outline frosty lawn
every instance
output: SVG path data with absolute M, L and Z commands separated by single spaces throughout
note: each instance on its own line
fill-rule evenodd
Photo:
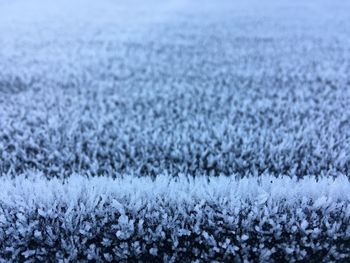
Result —
M 47 180 L 41 175 L 33 173 L 14 178 L 2 177 L 0 183 L 3 189 L 0 193 L 0 237 L 2 241 L 0 245 L 0 257 L 5 260 L 83 260 L 103 261 L 138 260 L 155 260 L 174 261 L 180 258 L 185 262 L 198 259 L 206 261 L 216 260 L 223 261 L 241 260 L 270 261 L 289 261 L 302 260 L 313 262 L 349 259 L 350 219 L 350 183 L 348 179 L 341 176 L 336 179 L 322 179 L 316 182 L 315 178 L 307 177 L 299 181 L 287 177 L 279 178 L 266 176 L 236 180 L 231 177 L 193 178 L 182 176 L 176 179 L 168 175 L 159 176 L 155 179 L 127 176 L 115 180 L 103 177 L 88 178 L 80 176 L 72 176 L 63 183 L 58 179 Z
M 149 5 L 137 5 L 134 11 L 127 3 L 115 4 L 111 1 L 91 1 L 87 4 L 76 2 L 61 1 L 56 6 L 46 1 L 33 0 L 28 11 L 23 8 L 24 1 L 4 4 L 0 20 L 0 172 L 14 175 L 33 169 L 41 170 L 49 177 L 64 177 L 74 173 L 113 176 L 117 173 L 148 175 L 157 175 L 166 171 L 175 176 L 180 173 L 200 175 L 236 174 L 240 176 L 264 173 L 302 177 L 306 175 L 325 176 L 348 175 L 350 170 L 350 92 L 349 88 L 350 54 L 348 47 L 350 28 L 346 3 L 328 6 L 326 2 L 310 4 L 283 4 L 272 1 L 266 4 L 245 1 L 236 5 L 224 1 L 219 5 L 208 3 L 201 5 L 192 2 L 162 6 L 151 0 Z M 314 7 L 321 15 L 310 17 L 308 10 Z M 265 16 L 258 12 L 263 7 Z
M 30 0 L 0 1 L 0 262 L 17 261 L 138 261 L 208 261 L 291 262 L 350 261 L 349 201 L 350 153 L 350 35 L 349 2 L 337 0 L 287 1 L 283 0 L 211 1 L 179 0 L 174 1 L 142 0 L 62 0 L 58 1 Z

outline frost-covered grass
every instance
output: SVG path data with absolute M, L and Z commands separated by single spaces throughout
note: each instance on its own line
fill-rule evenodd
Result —
M 350 2 L 337 0 L 290 1 L 286 0 L 241 0 L 237 1 L 155 0 L 0 0 L 0 207 L 0 255 L 3 261 L 55 261 L 66 258 L 76 261 L 116 260 L 171 261 L 172 257 L 178 261 L 229 261 L 236 260 L 289 262 L 296 261 L 349 261 L 349 213 L 350 133 L 350 21 L 349 16 Z
M 30 169 L 37 169 L 49 176 L 66 176 L 72 173 L 113 176 L 117 173 L 136 173 L 146 175 L 155 175 L 166 171 L 174 175 L 181 173 L 196 175 L 237 174 L 241 176 L 264 173 L 295 176 L 348 174 L 350 167 L 350 110 L 349 73 L 350 69 L 348 2 L 344 1 L 329 1 L 296 2 L 271 0 L 263 4 L 258 1 L 222 1 L 218 4 L 186 1 L 163 4 L 153 1 L 136 4 L 103 0 L 85 3 L 64 0 L 54 4 L 49 1 L 32 0 L 35 4 L 25 1 L 8 2 L 2 5 L 0 19 L 0 173 L 18 174 Z
M 88 178 L 76 175 L 66 179 L 64 183 L 59 179 L 48 180 L 44 176 L 31 173 L 14 178 L 4 177 L 0 178 L 1 191 L 0 196 L 0 256 L 2 260 L 28 260 L 32 262 L 47 260 L 67 262 L 63 260 L 117 261 L 124 260 L 158 260 L 187 262 L 193 260 L 207 261 L 214 260 L 222 261 L 243 260 L 265 262 L 292 262 L 299 260 L 310 262 L 350 260 L 350 181 L 345 177 L 316 179 L 310 176 L 298 181 L 287 177 L 279 178 L 264 176 L 257 178 L 245 178 L 237 180 L 232 177 L 194 177 L 181 176 L 175 179 L 168 175 L 160 175 L 154 180 L 148 177 L 137 178 L 133 175 L 115 179 L 103 177 Z

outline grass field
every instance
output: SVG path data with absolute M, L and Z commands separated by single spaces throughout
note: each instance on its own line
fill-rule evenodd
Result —
M 0 0 L 0 188 L 0 261 L 99 262 L 107 261 L 226 262 L 345 262 L 350 260 L 350 112 L 350 21 L 348 13 L 350 4 L 345 1 L 314 0 L 310 1 L 197 1 L 193 0 L 169 1 L 148 0 L 144 1 L 90 0 L 84 1 Z

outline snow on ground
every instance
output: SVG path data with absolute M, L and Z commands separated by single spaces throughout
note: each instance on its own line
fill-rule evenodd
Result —
M 21 259 L 42 260 L 49 255 L 55 260 L 67 258 L 83 260 L 89 257 L 116 260 L 124 258 L 149 260 L 179 258 L 210 260 L 291 261 L 304 257 L 316 262 L 349 258 L 349 210 L 350 126 L 350 36 L 349 3 L 342 1 L 315 0 L 309 1 L 197 1 L 193 0 L 169 1 L 66 0 L 54 1 L 32 0 L 0 0 L 0 185 L 3 190 L 0 194 L 0 257 L 4 262 L 21 255 Z M 137 222 L 144 220 L 152 234 L 158 225 L 164 226 L 164 235 L 136 233 L 129 241 L 121 242 L 116 232 L 123 236 L 118 219 L 125 222 L 124 209 Z M 197 209 L 196 219 L 207 230 L 190 233 L 178 241 L 182 249 L 175 249 L 173 237 L 194 229 L 193 209 Z M 182 219 L 162 219 L 161 214 L 176 217 L 185 218 L 187 230 L 170 230 L 171 223 L 178 227 Z M 260 227 L 267 221 L 276 228 L 261 232 Z M 219 219 L 222 212 L 231 219 L 222 223 Z M 108 201 L 117 198 L 120 205 L 115 207 Z M 78 212 L 88 204 L 90 214 Z M 136 202 L 148 205 L 142 212 Z M 310 225 L 315 232 L 303 231 Z M 52 211 L 41 214 L 41 207 Z M 90 225 L 91 233 L 85 229 L 85 223 Z

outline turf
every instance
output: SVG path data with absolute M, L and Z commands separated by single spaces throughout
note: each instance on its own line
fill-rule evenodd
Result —
M 350 70 L 350 22 L 348 18 L 349 2 L 335 0 L 285 1 L 189 1 L 87 1 L 0 0 L 0 174 L 4 191 L 10 195 L 28 196 L 36 184 L 47 184 L 58 200 L 64 200 L 66 193 L 55 189 L 74 189 L 76 180 L 88 185 L 95 183 L 125 185 L 118 195 L 126 198 L 122 206 L 128 207 L 130 199 L 126 191 L 130 176 L 157 188 L 158 177 L 165 177 L 167 182 L 185 177 L 189 180 L 210 180 L 207 189 L 236 180 L 253 186 L 260 180 L 285 182 L 284 190 L 304 185 L 299 195 L 291 197 L 293 205 L 286 205 L 289 196 L 282 197 L 268 187 L 264 191 L 273 201 L 273 216 L 296 222 L 300 211 L 307 225 L 320 230 L 313 246 L 306 248 L 304 237 L 313 238 L 313 233 L 292 230 L 292 225 L 282 227 L 285 235 L 281 242 L 267 241 L 269 233 L 261 234 L 253 227 L 261 223 L 262 208 L 249 199 L 241 200 L 245 205 L 234 212 L 235 203 L 222 203 L 209 195 L 203 196 L 203 202 L 212 208 L 202 209 L 203 219 L 215 214 L 213 225 L 206 219 L 206 227 L 212 229 L 214 240 L 231 240 L 239 249 L 224 260 L 276 261 L 311 260 L 317 261 L 346 260 L 349 256 L 349 198 L 319 193 L 309 196 L 305 181 L 314 189 L 327 183 L 338 187 L 341 194 L 350 189 L 348 182 L 350 167 Z M 20 255 L 30 260 L 89 260 L 88 255 L 97 255 L 101 261 L 124 259 L 117 253 L 99 251 L 102 236 L 115 230 L 99 227 L 102 221 L 109 225 L 118 224 L 120 213 L 107 202 L 105 207 L 93 207 L 86 220 L 90 222 L 94 216 L 107 215 L 94 228 L 93 241 L 85 244 L 96 245 L 96 252 L 88 252 L 80 239 L 66 246 L 79 254 L 63 252 L 67 240 L 74 240 L 75 231 L 67 229 L 46 215 L 41 219 L 38 209 L 45 195 L 40 189 L 31 206 L 25 207 L 2 196 L 0 203 L 5 224 L 1 226 L 0 240 L 3 245 L 0 254 L 5 262 Z M 181 243 L 184 247 L 206 244 L 196 255 L 172 248 L 173 241 L 159 241 L 159 255 L 146 244 L 139 257 L 132 251 L 129 256 L 136 260 L 179 260 L 185 258 L 202 261 L 223 259 L 226 252 L 208 253 L 210 237 L 196 239 L 191 233 L 188 243 Z M 155 219 L 141 219 L 151 211 L 134 215 L 135 222 L 150 220 L 159 223 L 158 213 L 168 212 L 175 217 L 177 207 L 190 210 L 201 202 L 189 193 L 187 200 L 172 207 L 170 194 L 156 192 L 141 196 L 139 202 L 152 204 L 160 195 L 166 202 L 155 206 Z M 248 226 L 226 223 L 225 227 L 248 231 L 256 240 L 244 246 L 239 242 L 241 234 L 214 231 L 218 226 L 216 205 L 243 220 L 246 211 L 254 211 L 255 221 Z M 39 226 L 30 222 L 46 222 L 57 235 L 62 232 L 63 238 L 48 249 L 45 242 L 30 241 Z M 85 196 L 75 203 L 76 209 L 70 210 L 70 217 L 79 217 L 80 205 L 90 198 L 97 201 L 104 195 L 100 192 L 96 195 L 89 186 Z M 313 202 L 318 199 L 331 201 L 335 207 L 313 210 Z M 15 217 L 24 208 L 23 219 L 30 224 L 22 228 L 17 225 Z M 54 213 L 59 217 L 65 215 L 56 204 L 52 204 Z M 114 235 L 113 246 L 123 244 Z M 184 213 L 185 221 L 191 219 L 191 212 Z M 334 224 L 334 232 L 328 232 L 327 226 Z M 180 187 L 175 187 L 179 195 L 184 194 Z M 164 254 L 176 255 L 172 258 L 164 258 Z M 166 223 L 169 235 L 174 233 Z M 255 188 L 247 190 L 252 196 Z M 255 247 L 260 241 L 264 247 Z M 134 240 L 142 237 L 135 233 Z M 181 179 L 184 187 L 189 183 Z M 106 198 L 113 198 L 110 191 Z M 76 230 L 82 227 L 80 220 Z

